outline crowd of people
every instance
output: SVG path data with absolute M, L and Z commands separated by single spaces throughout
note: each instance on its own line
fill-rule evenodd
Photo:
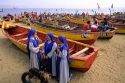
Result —
M 70 80 L 71 73 L 69 67 L 70 63 L 69 54 L 69 49 L 68 44 L 66 38 L 67 37 L 61 36 L 58 37 L 59 43 L 58 45 L 57 42 L 56 42 L 52 33 L 48 33 L 46 36 L 46 40 L 45 42 L 41 41 L 37 35 L 37 33 L 34 29 L 30 29 L 32 30 L 29 30 L 28 38 L 27 47 L 28 52 L 30 61 L 30 67 L 32 68 L 36 68 L 43 71 L 47 71 L 47 72 L 51 73 L 52 77 L 56 78 L 59 82 L 60 83 L 68 83 Z M 44 45 L 41 49 L 39 46 L 39 42 L 43 42 L 44 44 Z
M 88 22 L 84 24 L 83 27 L 83 31 L 88 32 L 98 32 L 102 30 L 104 32 L 108 30 L 109 26 L 109 24 L 106 18 L 102 19 L 104 20 L 102 21 L 100 26 L 99 26 L 98 22 L 99 21 L 95 18 L 97 17 L 92 17 L 94 18 L 90 21 L 86 21 Z M 100 27 L 101 27 L 101 29 L 99 28 Z

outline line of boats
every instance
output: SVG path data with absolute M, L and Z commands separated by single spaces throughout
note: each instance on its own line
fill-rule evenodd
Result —
M 117 28 L 115 32 L 116 33 L 121 34 L 125 34 L 125 19 L 121 18 L 112 18 L 108 17 L 109 24 L 112 26 Z M 85 19 L 80 18 L 76 18 L 66 17 L 66 19 L 72 22 L 79 24 L 79 25 L 84 24 L 83 20 Z M 99 19 L 98 17 L 99 21 L 102 21 L 102 18 Z
M 78 28 L 75 28 L 71 30 L 69 30 L 62 28 L 62 25 L 55 26 L 50 24 L 50 25 L 45 23 L 41 23 L 36 21 L 30 21 L 29 23 L 31 28 L 36 29 L 38 35 L 41 40 L 45 41 L 45 37 L 48 32 L 49 32 L 53 33 L 57 43 L 58 43 L 57 37 L 58 35 L 62 35 L 66 36 L 68 42 L 70 55 L 71 61 L 71 65 L 70 67 L 74 69 L 79 70 L 83 72 L 86 72 L 90 68 L 94 61 L 98 53 L 98 49 L 95 47 L 89 45 L 95 44 L 94 43 L 98 38 L 107 39 L 111 39 L 116 32 L 117 30 L 117 33 L 125 33 L 125 29 L 124 27 L 125 25 L 123 23 L 120 25 L 124 25 L 122 27 L 118 26 L 117 25 L 117 29 L 112 27 L 108 30 L 105 32 L 90 32 L 86 33 L 87 35 L 86 37 L 85 34 L 83 34 L 82 30 Z M 27 52 L 26 47 L 28 31 L 29 31 L 29 28 L 28 28 L 21 23 L 19 24 L 12 22 L 8 22 L 1 20 L 0 21 L 0 25 L 2 26 L 2 30 L 5 36 L 7 36 L 16 46 L 22 50 L 22 51 Z M 111 21 L 110 19 L 110 23 L 112 22 L 113 27 L 114 25 L 116 28 L 115 23 L 113 24 L 112 19 Z M 43 44 L 43 43 L 41 43 L 40 45 L 42 48 Z M 75 24 L 77 24 L 76 21 L 75 19 Z M 70 22 L 73 23 L 74 21 Z
M 102 31 L 98 32 L 90 32 L 86 33 L 88 34 L 88 37 L 84 37 L 84 34 L 81 29 L 77 29 L 77 28 L 73 30 L 68 30 L 62 29 L 64 30 L 60 29 L 62 30 L 56 28 L 55 26 L 47 25 L 48 24 L 44 24 L 32 22 L 30 24 L 32 28 L 36 28 L 35 29 L 40 31 L 51 32 L 56 35 L 61 35 L 62 34 L 68 38 L 74 40 L 84 43 L 89 44 L 93 44 L 98 38 L 111 39 L 115 33 L 116 29 L 117 28 L 108 28 L 110 29 L 105 32 L 100 32 Z

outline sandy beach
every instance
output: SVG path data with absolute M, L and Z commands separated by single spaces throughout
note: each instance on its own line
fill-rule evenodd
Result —
M 116 34 L 111 40 L 97 40 L 95 44 L 93 45 L 100 49 L 97 57 L 89 71 L 85 72 L 87 73 L 83 73 L 76 71 L 72 71 L 73 75 L 71 82 L 72 83 L 125 83 L 125 35 L 120 34 Z M 22 73 L 28 70 L 29 68 L 29 60 L 27 54 L 23 52 L 19 49 L 10 41 L 2 34 L 2 30 L 0 28 L 0 83 L 21 83 L 21 77 Z M 58 83 L 54 80 L 51 80 L 50 83 Z

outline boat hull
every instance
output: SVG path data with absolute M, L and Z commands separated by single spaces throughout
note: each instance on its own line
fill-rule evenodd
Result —
M 95 34 L 99 34 L 99 39 L 111 39 L 115 33 L 116 31 L 116 29 L 114 28 L 112 28 L 113 30 L 109 32 L 97 32 L 93 33 L 92 31 L 91 35 L 92 33 Z M 73 18 L 67 17 L 66 19 L 70 22 L 77 23 L 75 24 L 83 25 L 84 23 L 82 18 Z M 94 40 L 92 40 L 89 42 L 93 41 L 94 43 Z M 101 23 L 101 22 L 102 21 L 98 22 Z M 123 32 L 123 31 L 124 30 L 120 31 Z M 85 42 L 85 41 L 84 40 L 84 42 Z
M 118 29 L 117 28 L 116 33 L 121 34 L 125 34 L 125 28 L 124 30 L 122 29 Z
M 115 31 L 111 32 L 100 32 L 99 40 L 100 39 L 111 39 L 115 33 Z
M 21 50 L 22 50 L 22 51 L 27 53 L 26 46 L 25 44 L 21 43 L 14 39 L 3 30 L 2 31 L 7 38 L 15 45 Z
M 115 28 L 111 28 L 111 29 L 108 30 L 110 31 L 102 32 L 90 32 L 87 34 L 99 34 L 98 40 L 99 39 L 111 39 L 115 33 L 116 29 Z
M 117 33 L 125 34 L 125 24 L 112 23 L 110 23 L 112 26 L 117 28 L 116 30 L 116 34 Z
M 98 52 L 97 50 L 99 49 L 95 49 L 94 52 L 95 50 L 94 55 L 92 54 L 91 53 L 89 58 L 85 60 L 86 59 L 73 58 L 71 56 L 71 65 L 70 65 L 72 69 L 78 70 L 82 72 L 85 72 L 89 70 L 92 64 L 90 63 L 94 63 L 93 62 L 97 56 Z M 83 69 L 83 67 L 84 67 L 84 68 Z

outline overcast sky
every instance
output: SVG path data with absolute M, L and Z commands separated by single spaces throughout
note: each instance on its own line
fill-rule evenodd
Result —
M 82 9 L 89 8 L 87 9 L 92 8 L 97 8 L 97 2 L 101 8 L 110 8 L 112 3 L 113 3 L 113 7 L 115 8 L 117 7 L 121 8 L 125 8 L 125 0 L 0 0 L 0 9 L 1 7 L 4 8 L 14 8 L 12 7 L 21 8 L 77 8 Z

